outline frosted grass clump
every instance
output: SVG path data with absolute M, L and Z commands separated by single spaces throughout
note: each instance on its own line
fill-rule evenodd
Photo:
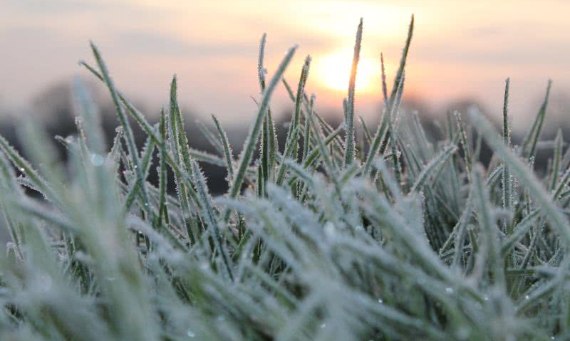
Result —
M 210 154 L 190 148 L 177 98 L 177 79 L 172 80 L 169 109 L 153 125 L 117 89 L 97 48 L 92 46 L 96 64 L 82 64 L 107 86 L 121 124 L 111 147 L 106 145 L 96 107 L 79 81 L 74 84 L 78 137 L 60 140 L 70 153 L 66 168 L 58 160 L 50 140 L 32 122 L 23 126 L 21 137 L 29 162 L 0 137 L 0 209 L 12 239 L 0 261 L 0 340 L 545 340 L 570 338 L 570 297 L 568 293 L 570 226 L 566 213 L 570 203 L 568 185 L 570 160 L 560 133 L 554 140 L 552 165 L 543 176 L 532 171 L 537 145 L 547 109 L 550 83 L 545 100 L 521 147 L 511 145 L 508 114 L 508 80 L 505 93 L 503 137 L 476 109 L 448 116 L 441 141 L 429 141 L 417 114 L 400 110 L 414 19 L 391 90 L 383 73 L 384 108 L 375 131 L 354 122 L 354 87 L 364 23 L 357 30 L 353 67 L 345 103 L 345 121 L 338 127 L 329 126 L 316 111 L 315 97 L 305 93 L 311 58 L 306 58 L 295 90 L 282 78 L 297 49 L 292 47 L 269 80 L 264 63 L 265 34 L 261 40 L 258 73 L 261 96 L 257 113 L 239 157 L 235 158 L 223 127 L 213 116 L 214 131 L 204 130 L 218 153 Z M 282 81 L 295 107 L 281 154 L 270 108 L 270 97 Z M 228 194 L 212 198 L 199 163 L 210 163 L 227 168 Z M 482 138 L 496 152 L 487 170 L 479 163 Z M 137 150 L 131 124 L 137 124 L 147 136 L 143 147 Z M 147 180 L 154 167 L 160 179 L 154 184 Z M 41 197 L 26 195 L 25 187 L 40 193 Z M 174 181 L 176 193 L 167 192 L 169 181 Z

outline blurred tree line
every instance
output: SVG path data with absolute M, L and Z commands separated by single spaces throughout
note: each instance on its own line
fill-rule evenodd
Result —
M 35 97 L 31 106 L 31 112 L 14 115 L 0 115 L 0 134 L 21 151 L 21 145 L 17 137 L 17 126 L 22 119 L 34 119 L 39 120 L 49 136 L 57 136 L 66 137 L 77 133 L 74 118 L 76 114 L 74 107 L 73 94 L 71 82 L 63 81 L 47 88 Z M 421 100 L 414 98 L 405 98 L 401 106 L 407 111 L 415 111 L 419 113 L 424 127 L 433 140 L 445 139 L 445 131 L 446 117 L 440 113 L 435 113 Z M 108 93 L 97 84 L 89 81 L 84 81 L 101 114 L 103 129 L 109 146 L 111 143 L 119 123 Z M 202 131 L 204 128 L 216 133 L 211 120 L 197 117 L 192 111 L 183 109 L 185 128 L 192 148 L 216 154 L 216 150 L 209 142 Z M 570 107 L 570 97 L 559 95 L 551 100 L 542 139 L 553 139 L 559 127 L 566 137 L 570 133 L 570 126 L 564 119 L 564 114 Z M 202 166 L 212 194 L 221 194 L 227 190 L 226 173 L 224 168 L 209 164 L 203 162 Z M 224 126 L 233 149 L 234 157 L 238 156 L 249 127 L 245 124 Z M 276 129 L 280 148 L 283 148 L 288 121 L 292 115 L 289 111 L 274 115 Z M 465 100 L 449 103 L 443 112 L 450 116 L 455 110 L 465 114 L 469 106 L 476 105 L 485 113 L 488 111 L 475 101 Z M 134 105 L 152 121 L 158 121 L 158 111 L 154 112 L 135 101 Z M 334 127 L 341 123 L 342 113 L 320 113 Z M 144 135 L 137 124 L 132 124 L 137 144 L 140 148 L 144 142 Z M 548 144 L 544 144 L 546 152 L 537 154 L 536 167 L 545 167 L 543 160 L 549 155 Z M 489 148 L 483 148 L 483 161 L 488 162 L 491 155 Z M 515 134 L 512 138 L 514 144 L 522 142 L 524 134 Z M 62 145 L 57 143 L 61 158 L 65 160 L 66 154 Z M 373 122 L 367 122 L 371 131 L 376 130 L 377 117 Z M 498 127 L 501 123 L 494 116 L 486 115 L 495 121 Z M 151 173 L 151 182 L 156 174 L 153 169 Z M 174 181 L 168 181 L 172 187 Z M 532 122 L 528 122 L 529 127 Z
M 71 81 L 57 83 L 47 88 L 35 97 L 29 112 L 8 113 L 0 104 L 0 133 L 26 157 L 17 136 L 18 126 L 23 120 L 30 119 L 38 120 L 46 130 L 48 135 L 65 137 L 76 134 L 74 101 Z M 417 112 L 428 135 L 435 142 L 447 138 L 445 125 L 449 123 L 454 111 L 465 114 L 470 106 L 477 105 L 487 117 L 494 121 L 499 128 L 502 124 L 495 115 L 487 115 L 488 111 L 475 101 L 471 100 L 458 101 L 448 104 L 444 110 L 435 113 L 421 100 L 403 97 L 402 107 L 404 111 Z M 555 94 L 550 101 L 541 140 L 546 141 L 539 144 L 534 166 L 540 171 L 547 169 L 546 159 L 552 155 L 552 142 L 559 128 L 565 137 L 570 135 L 570 126 L 567 119 L 567 112 L 570 108 L 570 97 L 560 94 Z M 110 146 L 119 123 L 108 93 L 97 84 L 87 81 L 85 83 L 99 109 L 103 128 L 108 145 Z M 202 130 L 204 128 L 209 129 L 216 135 L 212 122 L 204 118 L 198 118 L 190 109 L 183 110 L 185 127 L 191 147 L 203 151 L 216 154 L 216 149 L 209 143 Z M 207 163 L 201 163 L 202 168 L 206 176 L 211 193 L 215 195 L 227 192 L 226 169 Z M 237 158 L 249 128 L 249 121 L 238 125 L 228 125 L 224 126 L 232 147 L 235 159 Z M 284 145 L 288 122 L 291 116 L 291 111 L 274 114 L 275 125 L 280 149 L 281 151 Z M 320 113 L 334 128 L 341 124 L 342 113 Z M 134 101 L 135 106 L 153 122 L 158 121 L 159 114 Z M 134 122 L 132 126 L 137 146 L 142 147 L 145 135 Z M 486 164 L 490 162 L 492 153 L 490 149 L 483 144 L 481 159 Z M 0 221 L 0 251 L 9 239 Z M 525 131 L 513 134 L 512 138 L 513 144 L 521 144 Z M 54 143 L 58 148 L 61 159 L 65 161 L 67 154 L 63 146 L 54 139 Z M 369 129 L 374 133 L 380 115 L 367 122 Z M 157 183 L 155 167 L 151 167 L 150 182 Z M 168 180 L 170 193 L 174 191 L 174 182 L 172 178 Z M 530 128 L 534 117 L 528 117 L 525 125 Z M 537 100 L 537 107 L 529 109 L 537 111 L 542 100 Z M 378 112 L 382 110 L 379 105 Z
M 74 119 L 77 115 L 74 105 L 72 83 L 67 81 L 58 83 L 47 88 L 32 99 L 30 112 L 5 114 L 0 110 L 0 134 L 25 156 L 21 143 L 18 138 L 18 125 L 25 119 L 33 119 L 38 121 L 50 137 L 60 136 L 64 138 L 78 133 Z M 109 94 L 97 84 L 86 81 L 84 83 L 97 106 L 101 117 L 101 122 L 108 146 L 112 144 L 117 128 L 120 124 L 117 118 L 114 107 L 109 98 Z M 218 155 L 217 151 L 205 136 L 203 129 L 208 129 L 217 137 L 213 122 L 196 116 L 191 110 L 183 109 L 185 130 L 192 148 Z M 226 172 L 225 168 L 206 163 L 202 163 L 201 165 L 206 176 L 210 190 L 214 194 L 224 193 L 227 189 Z M 234 157 L 238 156 L 249 127 L 246 124 L 224 126 L 234 153 Z M 142 104 L 134 101 L 134 105 L 153 123 L 159 121 L 159 111 L 154 112 L 149 110 Z M 135 122 L 131 121 L 136 143 L 139 148 L 143 146 L 146 136 Z M 276 122 L 276 129 L 281 146 L 283 145 L 286 132 L 284 120 Z M 62 160 L 66 160 L 67 154 L 63 145 L 54 140 Z M 151 167 L 150 182 L 157 183 L 155 167 Z M 174 182 L 171 178 L 169 182 L 169 191 L 174 191 Z M 284 118 L 288 115 L 280 115 Z

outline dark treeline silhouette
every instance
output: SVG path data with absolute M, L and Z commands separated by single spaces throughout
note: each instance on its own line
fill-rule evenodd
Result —
M 78 114 L 74 108 L 73 94 L 70 82 L 62 82 L 46 89 L 33 100 L 31 112 L 7 113 L 0 106 L 0 134 L 26 157 L 17 133 L 22 120 L 32 119 L 39 120 L 49 137 L 59 136 L 64 137 L 77 134 L 75 116 Z M 489 115 L 487 110 L 475 101 L 471 100 L 455 101 L 442 110 L 434 112 L 421 100 L 404 97 L 402 104 L 403 111 L 418 113 L 422 124 L 432 142 L 442 141 L 448 139 L 446 125 L 453 124 L 453 111 L 463 113 L 463 117 L 467 122 L 465 114 L 470 106 L 475 105 L 500 128 L 501 124 L 496 115 Z M 570 134 L 570 125 L 565 118 L 570 107 L 570 97 L 558 94 L 551 99 L 541 140 L 552 141 L 560 128 L 565 137 Z M 98 106 L 101 117 L 101 122 L 108 146 L 110 146 L 119 124 L 114 107 L 109 99 L 108 93 L 97 84 L 85 82 L 94 100 Z M 216 135 L 211 120 L 203 119 L 199 122 L 191 110 L 183 109 L 185 128 L 191 148 L 217 154 L 215 147 L 208 141 L 200 127 L 204 126 Z M 225 168 L 206 163 L 200 163 L 211 193 L 217 195 L 225 193 L 228 187 Z M 234 153 L 234 158 L 237 157 L 249 128 L 247 124 L 224 126 Z M 291 111 L 274 114 L 275 124 L 279 147 L 283 149 L 288 123 L 291 117 Z M 533 167 L 540 172 L 544 172 L 548 166 L 546 161 L 552 154 L 552 144 L 545 143 L 539 146 Z M 321 116 L 335 128 L 342 122 L 342 112 L 321 113 Z M 152 123 L 158 121 L 159 111 L 151 111 L 139 102 L 135 101 L 135 106 L 143 112 Z M 139 148 L 143 147 L 145 136 L 134 121 L 131 125 L 134 131 L 136 143 Z M 487 166 L 491 161 L 492 151 L 483 143 L 479 160 Z M 378 116 L 370 119 L 367 123 L 370 130 L 375 131 L 383 109 L 378 106 Z M 525 131 L 513 134 L 512 140 L 515 145 L 521 145 Z M 63 145 L 54 141 L 54 145 L 58 147 L 61 159 L 66 161 L 67 153 Z M 151 168 L 149 179 L 153 184 L 157 183 L 156 165 Z M 0 241 L 8 241 L 7 230 L 0 227 Z M 175 192 L 173 176 L 169 174 L 168 184 L 170 193 Z M 466 122 L 472 142 L 476 139 L 475 130 Z M 535 117 L 529 117 L 527 124 L 529 129 Z M 361 126 L 357 124 L 357 133 L 362 136 Z M 542 101 L 537 101 L 536 113 Z M 38 193 L 27 190 L 32 196 Z M 0 251 L 5 243 L 0 242 Z
M 70 82 L 61 82 L 48 88 L 39 94 L 33 99 L 30 112 L 0 117 L 0 134 L 4 137 L 19 151 L 25 156 L 25 151 L 18 136 L 18 129 L 23 119 L 33 119 L 38 120 L 49 137 L 65 137 L 77 134 L 77 129 L 75 118 L 78 113 L 74 106 L 74 101 L 72 87 Z M 216 149 L 210 142 L 204 133 L 204 129 L 209 130 L 213 135 L 218 136 L 212 120 L 198 119 L 191 110 L 183 109 L 185 130 L 191 147 L 197 150 L 203 151 L 218 155 Z M 116 134 L 116 128 L 120 125 L 113 104 L 109 99 L 107 93 L 96 84 L 85 82 L 92 98 L 96 104 L 101 118 L 101 123 L 108 147 L 111 145 Z M 214 194 L 224 193 L 228 187 L 225 168 L 207 163 L 201 163 L 210 191 Z M 227 134 L 235 157 L 237 157 L 249 127 L 243 124 L 223 127 Z M 277 116 L 283 118 L 275 122 L 277 136 L 281 149 L 283 146 L 287 130 L 286 126 L 289 114 L 283 114 Z M 137 124 L 131 120 L 131 126 L 133 130 L 136 144 L 140 149 L 144 145 L 146 136 Z M 156 123 L 159 118 L 159 112 L 149 112 L 145 106 L 134 102 L 135 107 L 145 114 L 151 123 Z M 53 140 L 61 158 L 64 162 L 68 156 L 63 145 Z M 151 167 L 150 182 L 157 184 L 156 167 Z M 171 177 L 168 182 L 170 192 L 174 191 L 174 181 Z
M 65 137 L 77 133 L 74 117 L 76 113 L 74 108 L 73 93 L 70 82 L 61 82 L 48 88 L 34 98 L 31 113 L 20 115 L 19 119 L 0 117 L 0 134 L 19 150 L 22 151 L 21 144 L 17 137 L 17 126 L 21 119 L 29 119 L 29 115 L 40 121 L 49 136 L 60 136 Z M 422 123 L 428 134 L 435 141 L 447 139 L 445 124 L 454 124 L 443 115 L 431 111 L 427 105 L 420 100 L 412 98 L 405 98 L 402 104 L 403 109 L 407 111 L 417 111 L 420 115 Z M 97 104 L 101 115 L 103 129 L 109 146 L 119 124 L 113 105 L 108 98 L 108 94 L 97 84 L 86 82 L 93 98 Z M 192 111 L 183 109 L 185 126 L 191 148 L 217 154 L 215 147 L 209 142 L 202 130 L 201 125 L 216 135 L 212 122 L 205 120 L 198 121 Z M 224 193 L 227 189 L 226 172 L 224 168 L 202 162 L 202 168 L 206 176 L 210 190 L 214 194 Z M 235 157 L 237 156 L 249 127 L 243 124 L 224 127 L 228 135 Z M 288 122 L 291 116 L 290 111 L 274 115 L 277 135 L 280 149 L 283 148 Z M 559 119 L 562 115 L 556 114 L 553 121 L 555 125 L 550 124 L 548 117 L 542 138 L 553 139 L 556 131 L 553 126 L 561 128 L 566 135 L 570 133 L 570 126 Z M 477 105 L 484 113 L 488 112 L 474 101 L 465 100 L 451 103 L 443 111 L 450 118 L 455 110 L 464 114 L 471 105 Z M 570 106 L 570 100 L 566 96 L 552 104 L 555 112 L 563 111 Z M 550 154 L 552 150 L 539 151 L 535 164 L 537 168 L 545 168 L 544 161 Z M 341 114 L 324 113 L 323 115 L 334 128 L 341 123 Z M 137 145 L 142 148 L 145 136 L 136 123 L 132 124 Z M 134 103 L 151 121 L 158 121 L 158 112 L 150 112 L 142 105 Z M 481 162 L 488 164 L 491 156 L 491 151 L 483 145 Z M 520 134 L 512 136 L 513 143 L 520 143 L 524 136 Z M 63 161 L 66 157 L 66 152 L 61 144 L 57 143 Z M 153 166 L 150 175 L 150 182 L 156 182 L 156 173 Z M 378 119 L 368 122 L 370 130 L 375 130 Z M 170 178 L 169 185 L 173 191 L 174 182 Z M 380 107 L 377 112 L 382 112 Z

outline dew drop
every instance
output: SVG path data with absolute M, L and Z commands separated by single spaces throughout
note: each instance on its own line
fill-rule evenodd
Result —
M 97 167 L 100 166 L 102 166 L 105 160 L 103 156 L 102 156 L 98 154 L 94 153 L 92 154 L 91 155 L 90 160 L 93 165 Z
M 381 304 L 383 304 L 383 300 L 382 299 L 378 299 L 378 303 Z
M 192 330 L 188 329 L 187 332 L 187 336 L 190 338 L 194 338 L 196 335 Z
M 335 225 L 331 222 L 327 222 L 324 227 L 324 231 L 326 236 L 330 238 L 334 238 L 336 234 L 336 229 Z
M 454 289 L 450 287 L 446 287 L 448 288 L 445 288 L 446 293 L 451 294 L 455 293 L 454 292 Z

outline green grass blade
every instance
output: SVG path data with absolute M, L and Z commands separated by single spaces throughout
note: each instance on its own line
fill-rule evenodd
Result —
M 295 104 L 295 109 L 292 121 L 289 127 L 285 145 L 285 149 L 283 154 L 283 158 L 288 158 L 297 159 L 299 137 L 301 112 L 302 108 L 302 104 L 305 85 L 307 80 L 311 61 L 311 57 L 307 56 L 304 63 L 301 74 L 298 86 Z M 276 182 L 279 186 L 283 182 L 286 168 L 286 164 L 282 162 L 279 169 Z
M 312 115 L 314 107 L 315 97 L 316 96 L 311 96 L 308 110 L 305 114 L 304 119 L 303 145 L 303 151 L 302 158 L 303 162 L 306 160 L 309 153 L 309 150 L 311 146 L 311 131 L 309 121 L 309 115 Z
M 196 123 L 203 136 L 205 137 L 208 142 L 215 150 L 217 154 L 223 155 L 223 147 L 220 143 L 219 139 L 217 138 L 216 137 L 209 127 L 204 123 L 200 121 L 197 121 Z
M 522 155 L 526 158 L 530 158 L 534 156 L 536 151 L 536 146 L 541 133 L 548 105 L 552 81 L 549 80 L 547 86 L 545 97 L 538 112 L 534 122 L 529 132 L 525 138 L 522 145 Z
M 258 79 L 260 88 L 262 92 L 264 92 L 266 87 L 266 80 L 265 78 L 266 74 L 266 70 L 264 66 L 265 50 L 267 35 L 268 34 L 264 33 L 261 38 L 259 46 L 258 61 Z
M 166 152 L 167 130 L 166 115 L 164 111 L 161 111 L 161 115 L 159 127 L 160 134 L 162 143 L 158 146 L 159 152 L 159 164 L 158 168 L 159 182 L 159 204 L 158 215 L 156 225 L 161 226 L 169 224 L 168 210 L 167 203 L 167 188 L 168 182 L 166 162 Z
M 354 160 L 355 149 L 354 116 L 355 94 L 355 89 L 357 72 L 360 55 L 362 37 L 363 21 L 361 17 L 356 34 L 356 40 L 354 48 L 354 52 L 350 77 L 348 91 L 348 100 L 345 115 L 346 137 L 345 136 L 346 143 L 345 158 L 344 163 L 345 167 L 351 164 Z
M 555 188 L 559 178 L 559 175 L 561 171 L 562 153 L 564 141 L 563 139 L 562 130 L 558 129 L 554 142 L 554 151 L 552 160 L 553 160 L 551 173 L 549 177 L 550 179 L 549 185 L 549 189 L 552 190 Z
M 473 181 L 473 189 L 475 206 L 477 209 L 478 222 L 480 227 L 480 250 L 477 256 L 480 268 L 474 270 L 474 274 L 481 274 L 485 272 L 488 266 L 484 263 L 489 263 L 488 267 L 495 286 L 499 287 L 501 290 L 505 290 L 506 283 L 505 279 L 503 258 L 501 256 L 501 251 L 499 243 L 499 231 L 496 225 L 496 218 L 492 211 L 489 194 L 487 188 L 484 184 L 482 175 L 483 171 L 481 167 L 474 168 Z
M 275 74 L 272 78 L 264 93 L 256 118 L 252 127 L 251 127 L 243 147 L 238 166 L 235 178 L 229 190 L 229 196 L 232 198 L 236 197 L 239 192 L 244 181 L 246 171 L 252 159 L 256 143 L 261 132 L 262 123 L 268 109 L 270 100 L 277 85 L 281 79 L 296 50 L 296 46 L 287 52 L 283 60 L 279 66 Z
M 271 110 L 268 106 L 266 115 L 263 121 L 263 131 L 261 135 L 260 154 L 261 152 L 261 162 L 258 179 L 258 190 L 263 196 L 264 194 L 265 183 L 271 178 L 276 159 L 278 145 Z M 266 86 L 266 79 L 265 81 L 266 70 L 264 66 L 266 39 L 267 35 L 263 33 L 260 43 L 258 59 L 258 77 L 261 93 L 264 93 Z
M 327 146 L 324 140 L 320 126 L 317 126 L 317 123 L 315 122 L 314 115 L 309 116 L 310 121 L 309 122 L 315 138 L 317 142 L 318 149 L 320 152 L 320 157 L 322 158 L 324 167 L 329 176 L 335 185 L 335 187 L 337 194 L 341 192 L 340 187 L 339 180 L 337 176 L 337 170 L 333 162 L 327 149 Z
M 382 152 L 386 145 L 387 137 L 389 133 L 389 124 L 395 110 L 395 104 L 399 90 L 402 86 L 407 58 L 412 39 L 414 26 L 414 16 L 412 16 L 409 27 L 407 39 L 403 51 L 398 70 L 395 78 L 395 82 L 388 103 L 388 105 L 385 109 L 381 124 L 379 126 L 373 138 L 366 160 L 364 167 L 364 174 L 368 174 L 371 170 L 373 161 L 379 152 Z
M 545 216 L 553 228 L 557 229 L 567 246 L 570 246 L 570 224 L 559 208 L 554 203 L 551 197 L 534 174 L 529 171 L 527 166 L 498 138 L 494 129 L 489 121 L 476 111 L 472 110 L 469 114 L 471 120 L 479 132 L 502 160 L 509 165 L 511 172 L 515 174 L 519 180 L 526 188 L 542 208 Z
M 388 105 L 388 93 L 386 77 L 386 73 L 383 53 L 380 54 L 381 69 L 382 89 L 382 90 L 384 105 L 386 108 Z
M 512 185 L 512 179 L 510 173 L 509 168 L 506 163 L 503 168 L 502 179 L 502 203 L 504 209 L 509 209 L 512 205 L 511 201 Z M 510 79 L 505 80 L 504 106 L 503 104 L 503 141 L 506 147 L 511 148 L 511 143 L 509 122 L 508 115 L 508 107 L 509 93 Z
M 0 136 L 0 148 L 7 157 L 18 170 L 28 178 L 33 186 L 38 190 L 48 199 L 57 202 L 58 195 L 51 187 L 51 186 L 33 167 L 30 163 L 21 156 L 8 142 L 4 137 Z
M 228 276 L 231 281 L 234 281 L 234 277 L 231 263 L 222 239 L 222 235 L 219 227 L 214 209 L 208 190 L 204 176 L 198 165 L 195 161 L 192 161 L 192 170 L 195 180 L 196 178 L 195 184 L 198 195 L 202 209 L 202 216 L 206 222 L 208 228 L 212 231 L 213 237 L 216 247 L 220 253 Z
M 460 141 L 463 153 L 464 163 L 465 161 L 465 167 L 468 177 L 472 176 L 471 175 L 472 166 L 473 158 L 471 148 L 471 146 L 467 137 L 467 134 L 464 122 L 463 121 L 461 115 L 462 114 L 455 110 L 454 114 L 456 119 L 458 132 L 459 132 Z
M 441 168 L 451 157 L 457 150 L 457 147 L 454 145 L 448 145 L 427 164 L 418 176 L 413 185 L 410 192 L 420 191 L 422 187 L 426 185 L 427 180 L 433 175 L 437 173 Z
M 303 165 L 306 169 L 310 167 L 317 161 L 319 157 L 323 158 L 322 154 L 322 150 L 319 146 L 318 139 L 317 141 L 317 147 L 311 150 L 307 158 L 304 160 Z M 332 144 L 335 139 L 339 137 L 343 129 L 340 127 L 335 130 L 328 135 L 322 141 L 325 147 L 324 150 L 328 150 L 329 146 Z M 320 136 L 319 139 L 322 139 L 322 136 Z M 311 118 L 308 119 L 311 120 Z M 317 137 L 314 138 L 317 139 Z M 332 167 L 332 161 L 331 164 Z M 310 130 L 313 131 L 315 130 Z M 328 151 L 327 154 L 328 156 Z
M 504 241 L 501 250 L 501 255 L 505 256 L 514 248 L 516 243 L 520 241 L 530 230 L 533 226 L 534 227 L 537 220 L 540 216 L 540 211 L 535 210 L 518 223 L 513 229 L 513 233 Z
M 228 176 L 228 183 L 232 183 L 234 177 L 233 158 L 233 153 L 226 133 L 221 126 L 217 118 L 213 114 L 212 117 L 218 134 L 218 138 L 219 138 L 223 147 L 223 153 L 225 160 L 225 166 L 227 170 Z
M 119 95 L 111 78 L 106 65 L 102 58 L 98 48 L 91 42 L 91 48 L 101 73 L 103 79 L 111 95 L 115 110 L 121 124 L 123 126 L 125 139 L 135 174 L 137 175 L 137 181 L 140 188 L 141 198 L 143 202 L 143 207 L 149 207 L 149 202 L 145 183 L 145 179 L 143 174 L 135 141 L 133 132 L 120 100 Z M 148 210 L 149 215 L 152 213 Z
M 176 77 L 173 77 L 170 89 L 170 99 L 169 132 L 172 151 L 174 155 L 174 162 L 179 165 L 176 169 L 173 166 L 179 198 L 181 202 L 185 225 L 189 237 L 192 243 L 196 243 L 200 240 L 201 232 L 195 220 L 191 207 L 192 202 L 198 204 L 199 198 L 192 185 L 192 174 L 191 159 L 188 143 L 185 133 L 183 120 L 178 106 L 177 95 L 177 86 Z
M 84 122 L 83 126 L 86 128 L 87 138 L 87 144 L 90 150 L 96 153 L 101 154 L 106 151 L 105 135 L 104 134 L 101 127 L 101 119 L 99 111 L 82 81 L 78 77 L 74 81 L 73 91 L 75 103 L 76 111 L 78 111 L 78 116 L 82 117 Z

